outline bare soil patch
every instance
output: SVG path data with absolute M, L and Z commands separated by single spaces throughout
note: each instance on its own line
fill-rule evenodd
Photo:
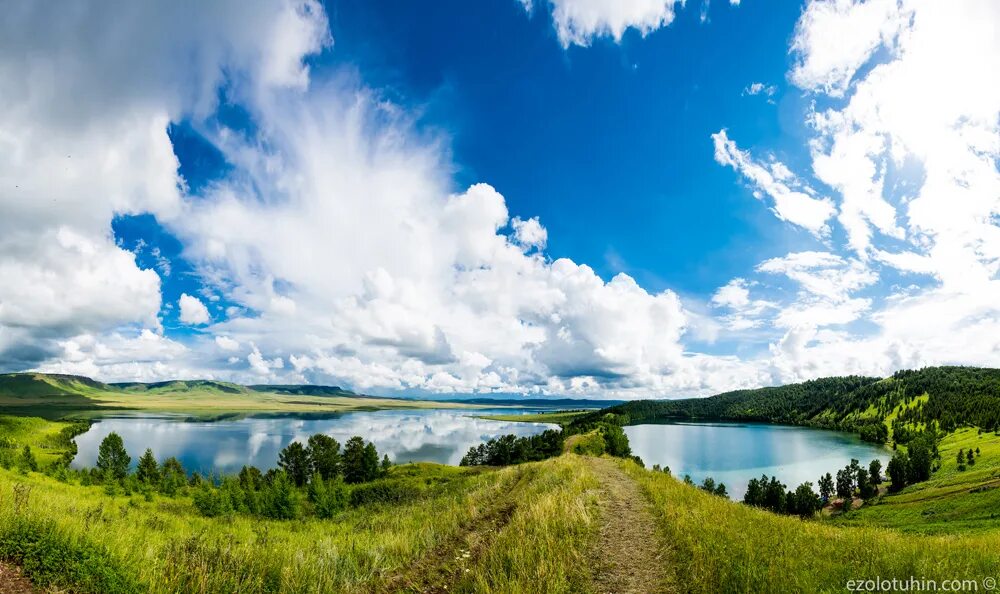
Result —
M 466 568 L 488 548 L 495 537 L 508 524 L 516 509 L 516 505 L 509 501 L 499 504 L 462 526 L 459 534 L 434 549 L 402 573 L 389 580 L 382 592 L 406 592 L 426 594 L 447 593 L 461 577 Z
M 41 592 L 23 574 L 19 567 L 0 561 L 0 594 L 35 594 Z
M 676 588 L 669 566 L 668 550 L 656 530 L 656 522 L 637 484 L 618 467 L 613 460 L 605 458 L 589 458 L 592 466 L 602 485 L 599 502 L 601 525 L 598 538 L 591 552 L 594 590 L 603 594 L 643 594 L 657 592 L 674 592 Z

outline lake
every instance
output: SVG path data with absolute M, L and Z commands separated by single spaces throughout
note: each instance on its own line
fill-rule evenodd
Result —
M 283 415 L 254 416 L 213 421 L 193 420 L 184 415 L 137 413 L 119 413 L 99 418 L 86 433 L 77 437 L 78 453 L 72 465 L 77 468 L 95 466 L 99 444 L 111 431 L 121 435 L 134 464 L 146 448 L 151 448 L 159 461 L 175 455 L 189 471 L 205 473 L 235 473 L 245 464 L 266 470 L 275 466 L 279 452 L 293 440 L 305 441 L 311 434 L 324 433 L 344 443 L 353 435 L 361 435 L 397 463 L 423 461 L 457 465 L 469 448 L 496 436 L 511 433 L 521 436 L 536 434 L 557 425 L 485 420 L 476 415 L 538 412 L 546 409 L 422 409 L 351 412 L 321 416 Z M 688 473 L 697 484 L 708 476 L 725 483 L 732 498 L 741 500 L 749 480 L 764 474 L 773 475 L 792 488 L 805 481 L 816 483 L 821 474 L 838 470 L 855 457 L 866 465 L 873 457 L 881 459 L 884 467 L 892 453 L 887 449 L 866 443 L 851 434 L 799 427 L 759 424 L 705 422 L 634 425 L 625 427 L 633 451 L 648 465 L 668 466 L 678 479 Z
M 647 467 L 657 464 L 669 467 L 674 476 L 681 478 L 688 473 L 698 485 L 707 477 L 725 483 L 731 498 L 741 500 L 751 478 L 758 478 L 763 474 L 775 477 L 792 489 L 806 481 L 812 482 L 816 490 L 819 476 L 829 472 L 835 477 L 836 471 L 849 463 L 852 458 L 857 459 L 865 466 L 874 458 L 881 459 L 884 470 L 892 452 L 886 448 L 864 442 L 852 434 L 800 427 L 749 423 L 706 422 L 702 423 L 672 423 L 625 426 L 633 453 L 641 457 Z
M 95 466 L 100 442 L 111 432 L 117 432 L 122 438 L 134 465 L 147 447 L 151 448 L 158 461 L 173 456 L 178 458 L 187 470 L 205 473 L 233 473 L 246 464 L 267 470 L 275 466 L 279 452 L 293 440 L 304 442 L 311 434 L 322 433 L 335 437 L 342 445 L 352 436 L 359 435 L 375 444 L 380 454 L 387 454 L 394 463 L 423 461 L 457 465 L 470 447 L 496 436 L 511 433 L 521 436 L 532 435 L 557 426 L 548 424 L 494 421 L 476 418 L 476 415 L 538 412 L 537 409 L 470 410 L 466 409 L 423 409 L 353 412 L 306 418 L 294 415 L 259 416 L 213 421 L 192 420 L 183 415 L 128 413 L 102 417 L 94 423 L 88 432 L 77 437 L 78 453 L 71 466 L 78 468 Z

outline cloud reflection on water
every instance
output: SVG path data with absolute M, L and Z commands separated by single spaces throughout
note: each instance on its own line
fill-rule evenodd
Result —
M 288 417 L 258 417 L 210 422 L 189 420 L 169 415 L 135 415 L 104 418 L 96 422 L 87 433 L 76 438 L 78 453 L 72 465 L 77 468 L 95 465 L 100 441 L 111 432 L 120 434 L 134 463 L 146 448 L 151 448 L 159 461 L 171 456 L 179 458 L 188 470 L 203 472 L 235 472 L 246 463 L 265 469 L 275 466 L 279 451 L 294 440 L 304 443 L 312 433 L 325 433 L 343 443 L 355 434 L 374 442 L 380 453 L 385 453 L 396 463 L 419 461 L 458 464 L 469 447 L 501 434 L 531 435 L 556 426 L 547 424 L 503 422 L 475 418 L 481 411 L 435 409 L 424 410 L 355 412 L 320 419 Z

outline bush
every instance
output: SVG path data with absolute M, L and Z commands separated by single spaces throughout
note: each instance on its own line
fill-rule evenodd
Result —
M 572 448 L 572 452 L 576 454 L 594 456 L 600 456 L 605 453 L 606 449 L 605 441 L 600 432 L 596 431 L 579 436 L 573 444 Z
M 60 530 L 54 522 L 40 520 L 26 516 L 5 517 L 0 524 L 0 558 L 12 561 L 22 566 L 27 576 L 38 586 L 56 586 L 60 588 L 71 588 L 75 592 L 110 594 L 141 592 L 146 590 L 135 581 L 106 550 L 91 543 L 80 540 Z
M 350 504 L 355 507 L 373 504 L 400 504 L 418 499 L 423 493 L 423 487 L 409 481 L 395 480 L 380 480 L 356 486 L 351 490 L 350 499 Z
M 260 491 L 260 514 L 266 517 L 274 519 L 296 519 L 300 513 L 299 496 L 290 478 L 283 472 L 279 471 L 273 475 L 273 480 Z
M 309 499 L 312 504 L 316 516 L 322 519 L 329 519 L 347 507 L 349 499 L 348 488 L 338 477 L 330 481 L 324 481 L 321 475 L 318 473 L 313 476 L 309 486 Z
M 227 497 L 218 489 L 211 487 L 206 484 L 197 490 L 193 496 L 193 501 L 195 506 L 201 515 L 208 517 L 216 517 L 233 511 L 231 504 Z

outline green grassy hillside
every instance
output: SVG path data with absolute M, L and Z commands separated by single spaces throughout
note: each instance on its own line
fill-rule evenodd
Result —
M 383 398 L 357 395 L 336 387 L 310 386 L 248 386 L 208 380 L 181 380 L 153 383 L 104 384 L 85 377 L 34 373 L 0 374 L 0 404 L 6 411 L 19 414 L 58 418 L 68 414 L 114 409 L 183 412 L 199 415 L 281 412 L 315 413 L 392 408 L 416 408 L 441 407 L 440 403 L 403 399 Z M 448 403 L 453 408 L 480 408 L 485 407 L 460 403 Z
M 903 534 L 893 530 L 868 527 L 837 527 L 824 522 L 780 516 L 729 501 L 684 484 L 667 475 L 643 470 L 633 463 L 622 461 L 625 471 L 638 482 L 653 507 L 662 537 L 671 544 L 670 562 L 677 572 L 682 592 L 844 592 L 847 580 L 876 578 L 908 580 L 911 576 L 937 580 L 994 576 L 1000 571 L 1000 558 L 996 555 L 1000 542 L 1000 532 L 944 537 Z
M 234 513 L 209 518 L 199 513 L 188 490 L 173 496 L 133 493 L 80 484 L 77 474 L 56 478 L 37 472 L 0 469 L 0 560 L 20 564 L 36 584 L 83 592 L 607 592 L 609 575 L 640 582 L 645 592 L 842 592 L 847 580 L 861 577 L 941 579 L 994 577 L 1000 569 L 1000 531 L 990 530 L 956 536 L 909 534 L 872 525 L 850 526 L 779 516 L 706 493 L 660 472 L 648 471 L 629 460 L 587 457 L 568 453 L 552 459 L 503 468 L 460 468 L 421 463 L 394 467 L 386 480 L 422 485 L 419 496 L 395 503 L 375 503 L 352 506 L 328 519 L 271 520 Z M 0 431 L 39 443 L 62 428 L 51 422 L 28 420 L 0 426 Z M 963 434 L 961 443 L 990 441 Z M 850 522 L 862 524 L 860 511 Z
M 515 592 L 586 592 L 590 581 L 583 555 L 593 533 L 595 477 L 570 458 L 498 469 L 464 468 L 415 463 L 392 468 L 386 481 L 420 485 L 419 496 L 400 502 L 353 505 L 330 519 L 269 520 L 232 513 L 212 518 L 200 515 L 187 488 L 176 496 L 109 493 L 101 486 L 83 486 L 74 474 L 60 480 L 37 472 L 0 469 L 0 559 L 19 564 L 36 584 L 82 592 L 343 592 L 402 591 Z M 36 441 L 59 429 L 58 425 L 37 419 L 30 421 Z M 18 438 L 30 437 L 27 424 L 0 425 L 0 431 L 15 427 Z
M 884 496 L 876 502 L 842 516 L 836 516 L 833 521 L 842 525 L 891 527 L 905 531 L 932 534 L 986 532 L 1000 530 L 1000 435 L 965 427 L 948 435 L 940 443 L 941 467 L 928 481 L 909 486 L 898 494 Z M 980 449 L 975 464 L 959 471 L 956 456 L 959 450 L 965 451 Z

